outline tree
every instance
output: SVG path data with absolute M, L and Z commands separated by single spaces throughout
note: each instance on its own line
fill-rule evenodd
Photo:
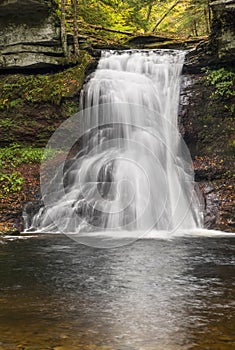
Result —
M 67 39 L 66 22 L 66 2 L 65 0 L 61 0 L 61 35 L 62 47 L 65 55 L 66 57 L 68 53 L 67 50 Z
M 184 17 L 182 20 L 182 28 L 187 31 L 187 30 L 192 32 L 194 36 L 209 34 L 210 30 L 210 15 L 209 0 L 189 0 L 186 8 Z
M 73 12 L 73 34 L 74 48 L 74 52 L 75 56 L 78 56 L 79 54 L 78 35 L 78 28 L 77 19 L 78 21 L 77 15 L 78 1 L 76 0 L 72 0 Z
M 122 39 L 123 35 L 130 35 L 131 33 L 142 32 L 155 31 L 160 29 L 162 33 L 174 33 L 178 35 L 188 36 L 193 35 L 203 35 L 208 34 L 210 27 L 210 13 L 208 9 L 208 0 L 138 0 L 58 0 L 61 4 L 61 34 L 64 51 L 67 54 L 66 30 L 65 23 L 69 32 L 73 33 L 74 37 L 74 47 L 75 55 L 78 55 L 79 49 L 78 40 L 78 35 L 85 35 L 93 40 L 99 38 L 100 41 L 105 40 Z
M 179 3 L 182 0 L 176 0 L 170 7 L 157 22 L 153 28 L 152 31 L 155 32 L 157 28 L 161 23 L 168 15 Z

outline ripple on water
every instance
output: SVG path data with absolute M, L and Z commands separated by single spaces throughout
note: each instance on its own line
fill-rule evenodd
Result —
M 169 240 L 157 239 L 140 240 L 131 245 L 113 249 L 98 249 L 77 244 L 64 236 L 43 236 L 36 239 L 6 241 L 1 247 L 0 266 L 0 350 L 11 350 L 18 349 L 23 346 L 25 350 L 42 349 L 100 349 L 144 350 L 211 349 L 232 350 L 235 340 L 233 331 L 235 327 L 234 316 L 234 237 L 179 237 Z

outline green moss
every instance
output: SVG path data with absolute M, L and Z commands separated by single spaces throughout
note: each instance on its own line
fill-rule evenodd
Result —
M 73 99 L 65 99 L 62 104 L 63 111 L 66 115 L 70 116 L 78 112 L 79 108 L 78 103 L 78 101 Z
M 2 75 L 0 81 L 0 140 L 3 145 L 9 144 L 15 142 L 19 143 L 23 142 L 39 146 L 45 146 L 50 137 L 59 124 L 78 111 L 79 107 L 78 103 L 79 99 L 79 94 L 83 84 L 87 65 L 92 62 L 93 58 L 86 52 L 81 51 L 80 62 L 72 67 L 66 69 L 60 72 L 45 74 L 20 74 Z
M 44 102 L 45 103 L 50 103 L 56 105 L 60 105 L 62 100 L 66 98 L 71 98 L 79 92 L 82 86 L 86 67 L 92 60 L 91 56 L 86 52 L 81 53 L 80 61 L 76 66 L 68 68 L 63 71 L 58 73 L 48 74 L 27 75 L 19 74 L 10 75 L 2 77 L 0 84 L 1 97 L 0 98 L 0 110 L 7 110 L 19 108 L 21 106 L 25 103 L 31 104 Z
M 0 121 L 0 128 L 10 129 L 11 128 L 15 125 L 15 123 L 14 119 L 10 118 L 6 118 L 1 120 Z
M 205 115 L 200 116 L 200 121 L 204 122 L 205 123 L 213 123 L 213 119 L 212 115 L 207 114 Z

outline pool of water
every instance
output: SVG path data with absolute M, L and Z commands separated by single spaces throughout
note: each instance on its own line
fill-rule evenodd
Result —
M 26 349 L 89 350 L 158 350 L 198 349 L 227 350 L 235 349 L 234 291 L 235 277 L 234 256 L 235 236 L 215 237 L 176 237 L 170 240 L 164 239 L 143 239 L 122 247 L 111 249 L 101 249 L 89 247 L 79 244 L 62 235 L 41 235 L 30 238 L 9 240 L 4 238 L 0 242 L 0 350 Z

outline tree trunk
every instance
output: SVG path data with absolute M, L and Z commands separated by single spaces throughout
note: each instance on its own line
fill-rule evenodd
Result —
M 198 34 L 197 27 L 197 23 L 195 19 L 194 20 L 193 22 L 195 35 L 197 38 Z
M 208 15 L 209 27 L 211 31 L 212 19 L 211 12 L 210 1 L 208 1 L 208 7 L 207 5 L 208 9 Z
M 210 29 L 209 18 L 208 11 L 208 7 L 206 7 L 204 8 L 204 12 L 206 27 L 206 31 L 207 35 L 209 35 Z
M 77 8 L 78 4 L 77 0 L 72 0 L 73 10 L 73 30 L 74 46 L 74 50 L 75 56 L 78 56 L 79 54 L 78 36 L 78 32 L 77 19 Z
M 152 10 L 153 6 L 153 4 L 149 4 L 147 14 L 146 21 L 149 22 Z
M 153 27 L 151 31 L 154 32 L 155 32 L 157 28 L 161 23 L 168 15 L 176 6 L 181 0 L 178 0 L 173 3 L 173 4 L 165 13 L 157 22 L 155 26 Z
M 117 30 L 109 28 L 104 27 L 100 25 L 94 25 L 86 23 L 85 25 L 88 27 L 93 28 L 96 30 L 100 30 L 110 32 L 121 34 L 132 36 L 137 33 L 127 31 Z M 82 24 L 84 25 L 84 23 L 82 20 L 81 23 Z M 80 22 L 79 20 L 76 22 Z
M 65 56 L 67 56 L 67 36 L 65 18 L 66 17 L 65 0 L 61 0 L 61 39 L 63 51 Z

